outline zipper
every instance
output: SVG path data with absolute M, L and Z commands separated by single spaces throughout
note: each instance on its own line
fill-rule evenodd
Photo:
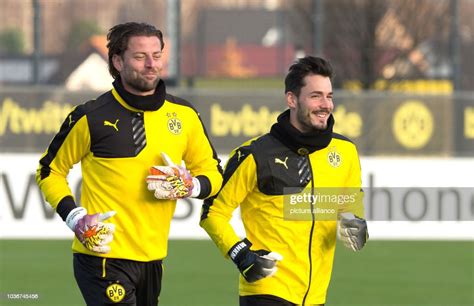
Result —
M 307 290 L 305 294 L 301 305 L 304 306 L 311 287 L 312 273 L 312 254 L 311 250 L 312 248 L 313 232 L 315 225 L 315 217 L 313 209 L 313 204 L 310 200 L 310 209 L 312 218 L 312 222 L 311 229 L 309 237 L 308 253 L 309 263 L 309 275 L 308 286 Z M 311 193 L 314 199 L 314 180 L 313 171 L 310 160 L 309 155 L 306 155 L 311 175 Z

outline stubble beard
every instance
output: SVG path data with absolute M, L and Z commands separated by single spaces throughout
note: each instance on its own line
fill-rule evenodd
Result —
M 141 76 L 137 71 L 126 71 L 125 76 L 124 74 L 123 80 L 128 86 L 139 92 L 147 92 L 151 91 L 155 89 L 159 81 L 160 80 L 158 76 L 157 76 L 155 80 L 151 81 L 148 81 Z
M 312 113 L 308 110 L 304 110 L 300 108 L 298 108 L 297 113 L 297 118 L 299 122 L 306 132 L 322 131 L 326 130 L 328 125 L 327 120 L 323 123 L 319 123 L 313 124 L 311 118 Z

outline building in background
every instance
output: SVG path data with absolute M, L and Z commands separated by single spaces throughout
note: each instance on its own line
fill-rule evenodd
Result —
M 357 0 L 339 1 L 317 0 L 224 0 L 188 0 L 180 2 L 181 53 L 175 57 L 180 59 L 181 74 L 187 78 L 232 77 L 241 78 L 264 77 L 280 77 L 297 54 L 314 54 L 315 40 L 321 44 L 322 54 L 331 60 L 337 72 L 335 87 L 353 90 L 380 90 L 449 93 L 456 87 L 462 90 L 474 90 L 474 62 L 470 60 L 474 49 L 474 26 L 470 17 L 474 14 L 474 2 L 470 0 L 411 1 L 407 0 Z M 96 0 L 81 1 L 77 0 L 33 0 L 29 1 L 1 0 L 0 5 L 0 54 L 3 72 L 1 82 L 6 85 L 16 82 L 20 70 L 12 74 L 4 72 L 21 56 L 23 64 L 33 52 L 33 3 L 39 4 L 41 15 L 39 34 L 41 39 L 40 48 L 41 59 L 50 63 L 40 65 L 40 83 L 44 83 L 54 68 L 54 58 L 75 58 L 80 45 L 92 35 L 103 34 L 114 24 L 132 20 L 139 20 L 155 24 L 167 34 L 166 12 L 168 0 L 139 0 L 133 1 L 119 0 L 111 2 Z M 21 49 L 18 53 L 5 52 L 5 39 L 22 46 L 13 46 L 9 51 Z M 453 10 L 453 3 L 457 3 L 457 10 Z M 30 80 L 27 75 L 22 80 Z

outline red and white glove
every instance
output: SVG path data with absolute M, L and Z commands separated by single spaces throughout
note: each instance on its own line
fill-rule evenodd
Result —
M 108 244 L 112 242 L 115 229 L 115 225 L 111 223 L 105 223 L 101 222 L 110 218 L 117 213 L 114 211 L 109 211 L 105 213 L 87 214 L 87 210 L 81 206 L 72 210 L 68 215 L 65 221 L 69 228 L 71 228 L 80 242 L 89 250 L 98 253 L 109 253 L 111 249 Z
M 200 189 L 200 185 L 198 180 L 192 176 L 186 168 L 184 161 L 183 160 L 181 166 L 175 165 L 166 153 L 162 152 L 162 158 L 165 162 L 167 166 L 154 166 L 150 168 L 150 174 L 147 178 L 146 181 L 148 185 L 148 190 L 153 191 L 156 198 L 159 199 L 172 199 L 172 200 L 189 197 L 195 197 L 199 195 Z

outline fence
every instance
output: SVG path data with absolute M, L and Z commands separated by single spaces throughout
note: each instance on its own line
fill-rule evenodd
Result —
M 365 92 L 354 93 L 336 90 L 334 115 L 336 120 L 335 131 L 348 137 L 356 143 L 362 156 L 474 156 L 474 93 L 458 93 L 451 95 L 412 95 L 396 93 Z M 68 92 L 61 88 L 42 87 L 22 88 L 0 88 L 0 152 L 42 152 L 57 131 L 71 109 L 75 106 L 97 96 L 97 92 Z M 227 155 L 232 149 L 251 138 L 268 132 L 279 113 L 286 108 L 283 92 L 269 90 L 261 91 L 193 90 L 177 88 L 169 91 L 190 101 L 199 111 L 212 141 L 218 152 Z

